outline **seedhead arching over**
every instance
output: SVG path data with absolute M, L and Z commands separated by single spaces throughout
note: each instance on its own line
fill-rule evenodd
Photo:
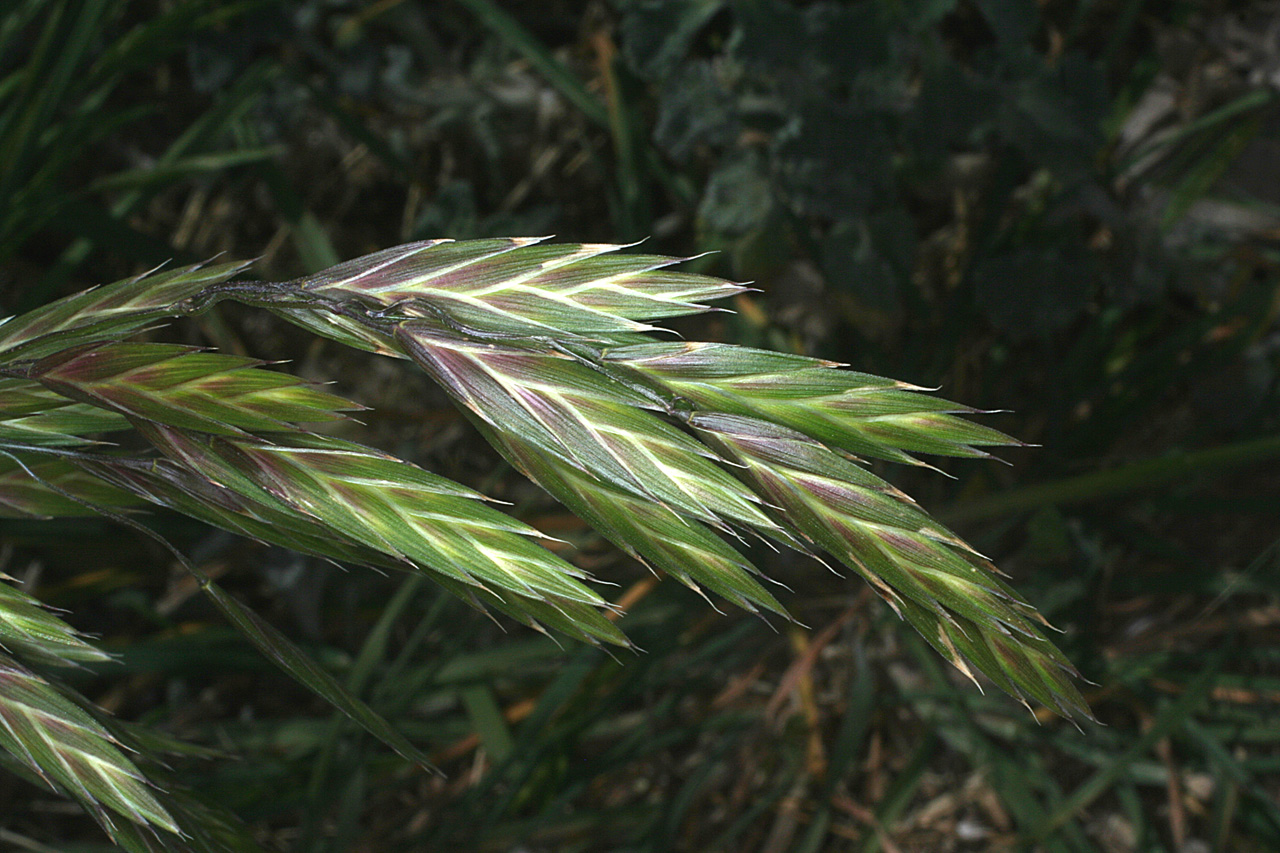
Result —
M 746 610 L 788 614 L 748 555 L 752 539 L 820 557 L 860 576 L 938 651 L 971 678 L 985 677 L 1023 702 L 1038 702 L 1072 718 L 1089 716 L 1071 665 L 1044 634 L 1045 622 L 984 557 L 865 465 L 867 459 L 923 465 L 920 455 L 986 457 L 983 448 L 1019 442 L 963 417 L 975 411 L 905 384 L 800 355 L 655 335 L 660 320 L 714 309 L 709 302 L 741 292 L 742 285 L 673 269 L 680 259 L 621 251 L 625 247 L 508 239 L 421 242 L 386 250 L 289 282 L 247 281 L 245 265 L 226 264 L 152 273 L 71 296 L 0 325 L 0 515 L 50 517 L 100 512 L 138 527 L 139 507 L 162 506 L 245 536 L 348 564 L 421 573 L 474 605 L 588 643 L 628 644 L 586 572 L 544 546 L 547 537 L 470 489 L 384 452 L 316 431 L 363 408 L 256 359 L 137 339 L 140 334 L 228 299 L 260 308 L 342 344 L 409 361 L 439 383 L 498 452 L 621 549 L 651 569 Z M 85 804 L 120 839 L 127 824 L 177 833 L 182 822 L 176 800 L 147 782 L 102 724 L 27 667 L 87 660 L 101 652 L 0 579 L 0 744 L 33 773 Z M 266 623 L 190 566 L 228 618 L 279 665 L 408 756 L 414 749 Z

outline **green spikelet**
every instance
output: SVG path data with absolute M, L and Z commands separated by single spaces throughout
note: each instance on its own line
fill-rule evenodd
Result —
M 116 740 L 97 721 L 64 697 L 47 682 L 6 655 L 0 653 L 0 746 L 51 786 L 75 798 L 107 826 L 122 818 L 134 823 L 153 826 L 174 833 L 180 832 L 175 822 L 156 797 L 145 777 L 118 747 Z
M 499 238 L 467 241 L 435 240 L 409 244 L 350 261 L 299 281 L 306 291 L 395 307 L 410 316 L 447 317 L 453 324 L 508 336 L 560 335 L 571 336 L 650 331 L 656 328 L 643 321 L 713 310 L 699 300 L 717 299 L 743 291 L 743 287 L 719 279 L 667 270 L 682 259 L 658 256 L 616 253 L 625 246 L 606 244 L 541 244 L 545 238 Z
M 58 666 L 110 660 L 109 655 L 87 642 L 70 626 L 37 600 L 5 582 L 12 579 L 0 572 L 0 647 L 30 662 Z
M 345 413 L 362 407 L 310 386 L 287 374 L 261 369 L 262 362 L 253 359 L 203 352 L 193 348 L 166 344 L 106 342 L 72 347 L 37 361 L 25 370 L 26 375 L 64 397 L 129 417 L 216 434 L 238 434 L 289 431 L 293 423 L 319 423 L 341 420 Z
M 0 322 L 0 355 L 7 359 L 34 358 L 58 352 L 66 347 L 120 338 L 136 333 L 157 321 L 186 313 L 190 308 L 185 304 L 212 286 L 229 280 L 247 268 L 244 263 L 229 263 L 213 266 L 197 265 L 173 271 L 150 273 L 71 295 L 17 317 L 12 317 Z
M 972 408 L 918 393 L 918 387 L 873 375 L 840 369 L 834 362 L 725 344 L 691 343 L 653 343 L 612 349 L 603 355 L 607 362 L 633 371 L 701 411 L 748 416 L 783 425 L 860 456 L 919 464 L 911 454 L 917 452 L 951 456 L 986 457 L 980 446 L 1017 445 L 1022 443 L 991 428 L 953 416 L 958 413 L 975 413 Z
M 1069 717 L 1090 715 L 1086 704 L 1071 680 L 1079 675 L 1061 653 L 1036 629 L 1043 619 L 998 576 L 988 561 L 916 507 L 905 495 L 813 439 L 775 424 L 733 415 L 697 415 L 690 420 L 695 429 L 743 467 L 744 476 L 812 542 L 866 579 L 886 601 L 940 652 L 972 679 L 975 667 L 1012 695 L 1041 702 Z

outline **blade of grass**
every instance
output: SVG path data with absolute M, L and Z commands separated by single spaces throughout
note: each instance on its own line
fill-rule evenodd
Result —
M 513 17 L 490 0 L 459 0 L 483 25 L 491 30 L 516 50 L 568 100 L 594 122 L 605 127 L 609 124 L 609 116 L 607 107 L 586 88 L 582 81 L 558 60 Z
M 493 690 L 486 684 L 475 684 L 460 690 L 460 697 L 472 726 L 479 736 L 481 744 L 494 762 L 505 762 L 514 752 L 514 740 Z
M 1204 450 L 1139 461 L 1116 468 L 1010 490 L 994 495 L 970 500 L 937 514 L 942 519 L 951 523 L 971 522 L 1034 509 L 1040 506 L 1092 501 L 1188 480 L 1197 474 L 1218 475 L 1230 469 L 1280 456 L 1280 437 L 1269 437 L 1224 445 Z
M 919 637 L 908 634 L 903 639 L 913 659 L 937 691 L 933 696 L 913 695 L 904 691 L 903 696 L 919 716 L 953 748 L 967 756 L 975 767 L 987 768 L 992 789 L 1019 827 L 1039 826 L 1061 796 L 1051 773 L 1045 772 L 1036 757 L 1013 754 L 1002 744 L 996 745 L 976 723 L 971 694 L 958 690 L 944 675 L 937 658 Z M 1041 845 L 1046 853 L 1092 853 L 1093 849 L 1078 826 L 1071 821 Z M 1026 725 L 1024 717 L 1018 723 Z
M 77 239 L 91 239 L 110 246 L 122 255 L 143 264 L 157 266 L 171 262 L 181 265 L 190 265 L 201 259 L 192 252 L 177 250 L 166 241 L 145 233 L 132 226 L 128 220 L 114 216 L 109 210 L 90 200 L 72 197 L 59 209 L 56 226 L 59 231 Z
M 604 80 L 609 129 L 615 153 L 618 199 L 618 214 L 616 218 L 621 236 L 627 240 L 642 239 L 651 220 L 648 203 L 644 164 L 637 150 L 642 141 L 636 128 L 640 125 L 625 98 L 625 81 L 621 73 L 622 65 L 613 42 L 608 33 L 602 30 L 594 34 L 593 41 L 601 74 Z
M 1167 230 L 1177 223 L 1197 201 L 1205 197 L 1223 174 L 1237 159 L 1246 146 L 1258 135 L 1262 119 L 1260 115 L 1255 115 L 1237 124 L 1233 124 L 1220 141 L 1195 164 L 1187 169 L 1175 188 L 1161 219 L 1161 226 Z
M 121 171 L 98 179 L 88 186 L 89 191 L 139 190 L 174 183 L 188 178 L 226 170 L 242 165 L 259 163 L 284 154 L 286 150 L 280 145 L 247 149 L 235 150 L 186 157 L 161 166 Z
M 1266 789 L 1231 753 L 1229 749 L 1210 731 L 1193 718 L 1189 717 L 1183 723 L 1185 731 L 1205 752 L 1209 760 L 1221 775 L 1220 781 L 1227 781 L 1232 790 L 1245 792 L 1268 820 L 1276 833 L 1280 835 L 1280 806 Z
M 800 763 L 797 759 L 782 770 L 771 774 L 771 781 L 768 788 L 752 800 L 749 806 L 733 820 L 729 827 L 703 849 L 722 851 L 741 849 L 740 837 L 754 826 L 758 826 L 763 816 L 779 808 L 784 798 L 796 788 L 797 777 L 800 771 Z M 726 745 L 726 750 L 717 754 L 723 754 L 735 744 L 730 740 Z M 814 818 L 814 823 L 821 823 L 823 812 Z M 654 853 L 659 853 L 667 848 L 654 848 Z
M 1211 837 L 1212 849 L 1217 853 L 1229 853 L 1230 849 L 1229 844 L 1239 804 L 1239 795 L 1238 786 L 1231 784 L 1219 786 L 1215 796 L 1211 821 L 1212 833 Z
M 594 123 L 606 129 L 610 128 L 611 118 L 609 108 L 590 92 L 579 78 L 558 60 L 514 18 L 490 0 L 458 0 L 486 27 L 491 30 L 523 56 L 547 81 Z M 643 152 L 644 161 L 652 173 L 662 181 L 666 189 L 685 206 L 692 206 L 696 200 L 696 191 L 690 183 L 668 170 L 657 151 L 649 144 Z
M 883 798 L 876 806 L 875 813 L 878 823 L 889 833 L 910 804 L 923 779 L 937 742 L 936 735 L 931 733 L 920 744 L 912 755 L 907 765 L 894 778 Z M 872 833 L 860 849 L 862 853 L 877 853 L 881 847 L 881 839 L 879 833 Z
M 1204 115 L 1180 128 L 1174 133 L 1156 140 L 1134 152 L 1118 167 L 1120 173 L 1127 173 L 1134 165 L 1143 161 L 1157 151 L 1170 148 L 1196 134 L 1232 120 L 1241 114 L 1257 109 L 1261 109 L 1270 103 L 1275 93 L 1269 89 L 1256 89 Z
M 17 99 L 21 106 L 0 125 L 0 162 L 6 167 L 0 174 L 0 199 L 13 198 L 15 181 L 27 179 L 36 170 L 34 161 L 40 148 L 39 136 L 51 126 L 53 114 L 77 80 L 77 73 L 99 32 L 103 19 L 113 4 L 105 0 L 90 0 L 70 8 L 68 3 L 59 2 L 53 5 L 30 59 L 23 70 L 24 78 Z
M 427 757 L 386 721 L 342 686 L 310 657 L 299 649 L 275 627 L 226 593 L 206 577 L 201 585 L 221 612 L 274 663 L 296 680 L 339 709 L 407 760 L 429 768 Z
M 391 170 L 398 175 L 410 179 L 411 167 L 409 162 L 384 138 L 374 131 L 354 113 L 319 87 L 311 80 L 299 73 L 294 75 L 294 81 L 300 86 L 305 87 L 317 106 L 327 113 L 341 126 L 344 131 L 363 144 Z
M 1074 791 L 1066 801 L 1027 834 L 1033 843 L 1040 843 L 1054 833 L 1056 829 L 1080 813 L 1122 778 L 1132 762 L 1152 749 L 1157 742 L 1187 721 L 1208 694 L 1216 680 L 1225 655 L 1215 654 L 1203 671 L 1190 682 L 1182 695 L 1158 714 L 1148 730 L 1125 750 L 1107 767 L 1101 770 Z
M 595 649 L 581 648 L 565 663 L 559 673 L 542 693 L 534 709 L 519 727 L 516 734 L 514 754 L 516 762 L 522 761 L 524 757 L 535 758 L 539 751 L 535 746 L 545 730 L 549 728 L 554 717 L 571 703 L 575 694 L 605 658 Z M 495 808 L 491 813 L 496 817 L 511 802 L 506 797 L 499 808 Z M 529 774 L 537 767 L 535 761 L 529 760 L 525 764 Z M 529 777 L 525 774 L 514 788 L 523 788 Z M 519 790 L 512 792 L 512 799 Z
M 304 202 L 279 166 L 271 162 L 259 164 L 258 170 L 272 194 L 281 213 L 290 225 L 292 238 L 305 267 L 310 272 L 316 272 L 337 265 L 340 259 L 325 231 L 313 212 L 307 208 Z
M 155 162 L 154 169 L 166 168 L 188 156 L 191 151 L 219 137 L 251 108 L 262 87 L 280 71 L 271 61 L 261 60 L 244 71 L 236 82 L 225 91 L 214 105 L 184 131 Z M 86 235 L 71 245 L 35 286 L 27 289 L 19 303 L 19 310 L 29 310 L 47 301 L 49 295 L 59 289 L 99 241 Z M 153 197 L 160 187 L 146 186 L 127 191 L 110 206 L 110 215 L 122 221 Z
M 427 581 L 424 575 L 410 574 L 403 579 L 398 590 L 381 610 L 378 620 L 365 639 L 347 675 L 345 687 L 352 695 L 359 696 L 364 693 L 379 664 L 385 657 L 392 629 Z M 325 793 L 334 789 L 332 771 L 344 724 L 348 718 L 340 711 L 332 715 L 320 754 L 315 759 L 307 792 L 309 806 L 306 812 L 307 819 L 303 832 L 303 850 L 317 844 L 322 816 L 328 812 Z
M 648 849 L 655 853 L 675 849 L 688 848 L 688 839 L 680 837 L 680 829 L 690 811 L 697 803 L 705 788 L 712 782 L 727 762 L 726 757 L 735 744 L 729 740 L 722 740 L 709 749 L 707 754 L 678 788 L 675 794 L 667 803 L 659 826 L 651 837 Z M 801 770 L 802 763 L 798 755 L 785 768 L 775 772 L 775 786 L 773 792 L 778 800 L 790 789 L 795 778 Z M 774 798 L 765 796 L 765 802 Z
M 828 759 L 827 775 L 821 789 L 818 808 L 805 835 L 796 849 L 797 853 L 821 853 L 827 838 L 832 812 L 831 797 L 841 783 L 851 784 L 858 773 L 856 763 L 862 754 L 871 724 L 871 718 L 875 705 L 875 690 L 863 643 L 859 640 L 854 647 L 856 674 L 850 683 L 846 709 Z

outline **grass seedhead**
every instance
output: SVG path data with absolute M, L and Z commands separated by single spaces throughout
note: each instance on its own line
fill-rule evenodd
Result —
M 749 534 L 814 555 L 827 554 L 862 577 L 936 649 L 972 678 L 979 672 L 1024 702 L 1037 701 L 1071 717 L 1088 716 L 1069 663 L 1040 632 L 1041 619 L 987 561 L 898 490 L 861 466 L 859 456 L 917 464 L 916 453 L 985 457 L 985 447 L 1019 442 L 957 416 L 974 410 L 920 393 L 919 388 L 806 357 L 714 343 L 663 343 L 646 337 L 653 321 L 709 309 L 701 302 L 738 293 L 740 285 L 668 269 L 679 259 L 622 253 L 613 245 L 550 244 L 536 238 L 422 242 L 377 253 L 289 283 L 233 281 L 245 267 L 229 264 L 154 273 L 79 294 L 0 324 L 0 511 L 20 518 L 99 513 L 155 537 L 126 511 L 150 503 L 246 536 L 336 561 L 423 574 L 473 605 L 591 643 L 628 644 L 587 573 L 544 547 L 548 536 L 491 506 L 479 493 L 373 448 L 313 432 L 361 407 L 254 359 L 128 338 L 227 299 L 258 306 L 342 343 L 411 360 L 442 386 L 505 458 L 642 564 L 748 610 L 787 614 L 738 544 Z M 176 832 L 176 824 L 103 727 L 18 660 L 0 656 L 0 745 L 39 776 L 77 799 L 104 821 Z M 276 630 L 175 553 L 229 620 L 277 665 L 407 757 L 421 753 Z M 0 585 L 0 640 L 8 651 L 44 664 L 98 661 L 102 656 L 62 621 L 16 590 Z

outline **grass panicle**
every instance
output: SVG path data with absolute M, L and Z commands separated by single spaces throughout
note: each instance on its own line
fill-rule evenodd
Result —
M 362 408 L 254 359 L 130 337 L 228 298 L 265 309 L 345 344 L 411 360 L 442 386 L 507 460 L 644 565 L 752 611 L 787 612 L 744 551 L 748 535 L 839 561 L 860 575 L 939 652 L 972 678 L 979 672 L 1024 702 L 1038 701 L 1069 717 L 1089 716 L 1069 663 L 1041 632 L 1042 619 L 982 557 L 903 494 L 859 464 L 862 457 L 917 464 L 914 453 L 985 457 L 983 447 L 1018 443 L 1002 433 L 957 417 L 975 410 L 921 393 L 916 387 L 801 356 L 712 343 L 663 343 L 647 337 L 653 321 L 711 309 L 702 302 L 741 292 L 739 284 L 669 269 L 678 259 L 619 252 L 622 246 L 551 244 L 536 238 L 422 242 L 385 250 L 288 283 L 239 281 L 242 265 L 199 266 L 142 276 L 78 294 L 0 324 L 0 511 L 20 518 L 99 513 L 138 528 L 127 512 L 141 504 L 163 506 L 245 536 L 341 562 L 420 573 L 478 607 L 592 643 L 628 644 L 587 573 L 545 548 L 546 535 L 495 508 L 476 492 L 381 451 L 311 431 Z M 0 659 L 0 746 L 108 822 L 122 816 L 138 827 L 177 828 L 144 779 L 93 719 L 16 660 Z M 408 757 L 417 750 L 258 616 L 188 566 L 228 619 L 287 672 Z M 0 589 L 0 636 L 10 651 L 44 663 L 99 659 L 62 621 L 16 590 Z

